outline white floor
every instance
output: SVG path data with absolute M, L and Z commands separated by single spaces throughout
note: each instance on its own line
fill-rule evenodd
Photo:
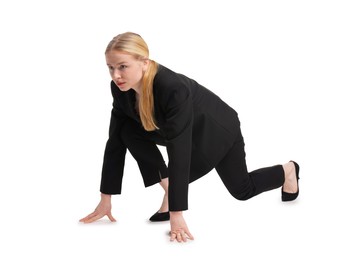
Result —
M 280 199 L 280 190 L 271 191 L 245 202 L 237 201 L 228 194 L 215 172 L 190 185 L 190 210 L 185 212 L 187 223 L 196 240 L 182 244 L 168 242 L 169 223 L 151 223 L 147 220 L 157 208 L 161 198 L 161 188 L 156 186 L 145 189 L 140 186 L 139 181 L 126 178 L 124 194 L 113 198 L 113 214 L 117 219 L 117 223 L 110 223 L 106 218 L 89 225 L 78 223 L 78 219 L 91 211 L 98 201 L 97 193 L 89 191 L 94 181 L 81 181 L 79 175 L 62 181 L 59 172 L 42 183 L 28 182 L 28 185 L 20 184 L 21 190 L 6 189 L 7 193 L 3 194 L 1 224 L 2 249 L 0 253 L 8 259 L 20 259 L 34 257 L 38 259 L 93 259 L 118 258 L 123 257 L 134 258 L 147 256 L 151 259 L 165 259 L 169 256 L 174 259 L 181 259 L 185 257 L 236 257 L 256 259 L 299 259 L 332 257 L 339 259 L 355 259 L 358 255 L 356 248 L 358 232 L 358 213 L 354 185 L 349 182 L 343 182 L 344 187 L 329 178 L 322 181 L 316 179 L 315 174 L 320 168 L 303 163 L 300 184 L 300 196 L 296 202 L 282 203 Z M 5 186 L 12 186 L 16 183 L 9 183 Z
M 37 0 L 0 3 L 0 24 L 4 25 L 1 36 L 0 58 L 0 259 L 144 259 L 207 259 L 358 259 L 358 168 L 357 148 L 359 144 L 358 104 L 359 68 L 358 6 L 355 1 L 225 1 L 180 1 L 176 4 L 163 1 L 102 1 L 96 4 L 71 1 L 52 2 Z M 162 193 L 159 185 L 144 189 L 135 161 L 128 155 L 126 164 L 122 195 L 113 197 L 113 214 L 118 222 L 110 223 L 106 218 L 87 226 L 77 221 L 93 210 L 99 201 L 99 187 L 103 153 L 107 135 L 112 100 L 109 89 L 109 77 L 103 55 L 106 44 L 115 35 L 124 31 L 137 31 L 147 40 L 153 58 L 171 68 L 192 77 L 219 95 L 230 105 L 238 111 L 246 144 L 248 170 L 295 160 L 301 165 L 300 194 L 296 202 L 284 203 L 280 202 L 280 189 L 268 192 L 245 202 L 236 200 L 230 196 L 215 171 L 190 185 L 189 210 L 184 214 L 195 240 L 185 244 L 169 243 L 169 223 L 149 223 L 147 219 L 157 210 L 162 199 Z

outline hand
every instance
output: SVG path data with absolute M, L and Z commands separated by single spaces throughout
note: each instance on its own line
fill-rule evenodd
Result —
M 194 238 L 191 234 L 182 215 L 182 211 L 179 211 L 175 212 L 170 212 L 170 223 L 171 227 L 170 236 L 170 241 L 172 241 L 176 240 L 179 242 L 187 242 L 187 239 L 193 240 Z
M 109 221 L 114 222 L 116 221 L 114 217 L 112 216 L 111 211 L 111 195 L 103 194 L 101 194 L 101 200 L 94 212 L 85 217 L 81 219 L 80 218 L 80 222 L 86 223 L 90 223 L 102 218 L 102 217 L 106 216 L 111 220 Z

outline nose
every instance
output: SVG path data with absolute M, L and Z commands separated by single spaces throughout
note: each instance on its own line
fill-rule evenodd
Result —
M 120 71 L 116 69 L 116 70 L 113 71 L 113 76 L 116 80 L 117 79 L 121 78 L 121 72 Z

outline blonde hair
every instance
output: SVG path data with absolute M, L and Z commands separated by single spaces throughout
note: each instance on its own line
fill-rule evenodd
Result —
M 139 99 L 139 112 L 141 121 L 143 126 L 146 131 L 152 131 L 158 128 L 155 121 L 154 114 L 153 82 L 153 81 L 158 69 L 158 65 L 154 60 L 149 60 L 149 65 L 143 76 L 142 81 L 142 92 Z M 141 36 L 135 33 L 130 32 L 126 32 L 118 35 L 113 38 L 109 43 L 106 49 L 105 54 L 112 50 L 120 51 L 125 52 L 133 56 L 137 59 L 148 59 L 149 55 L 149 51 L 148 47 L 146 43 Z

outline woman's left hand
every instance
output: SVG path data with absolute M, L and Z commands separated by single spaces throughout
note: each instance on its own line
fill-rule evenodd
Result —
M 182 211 L 177 211 L 173 212 L 174 211 L 170 212 L 170 222 L 171 228 L 170 237 L 170 241 L 172 241 L 176 240 L 179 242 L 187 242 L 187 239 L 193 240 L 194 238 L 190 232 L 184 219 L 182 213 Z

